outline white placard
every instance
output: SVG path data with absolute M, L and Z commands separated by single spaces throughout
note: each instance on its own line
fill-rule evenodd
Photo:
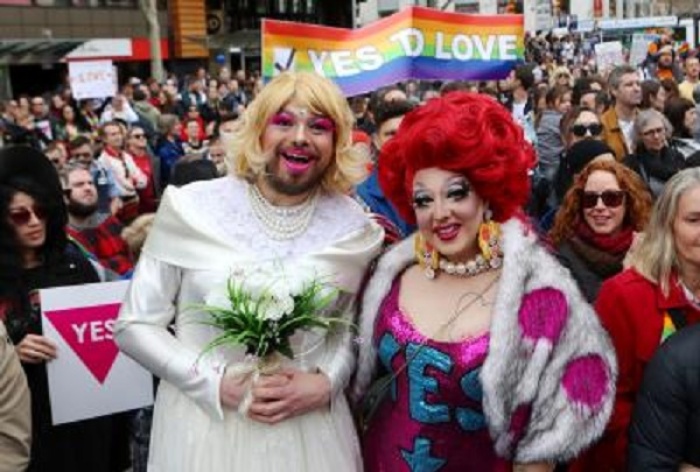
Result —
M 113 326 L 129 282 L 128 281 L 91 284 L 40 290 L 43 334 L 57 344 L 57 358 L 47 363 L 47 370 L 53 425 L 68 423 L 135 409 L 153 404 L 153 382 L 151 374 L 127 356 L 119 351 L 112 338 Z
M 102 61 L 87 61 L 69 62 L 68 66 L 69 70 L 69 77 L 72 93 L 75 98 L 79 100 L 85 99 L 113 97 L 117 92 L 117 80 L 115 68 L 113 66 L 112 61 L 106 60 Z
M 600 43 L 595 45 L 595 56 L 598 69 L 601 72 L 606 70 L 610 70 L 617 65 L 625 64 L 622 43 L 618 41 L 613 42 Z
M 655 34 L 634 34 L 631 45 L 629 63 L 636 67 L 646 59 L 648 53 L 649 45 L 658 39 L 659 36 Z
M 537 0 L 535 4 L 536 6 L 536 16 L 535 27 L 537 31 L 548 30 L 552 28 L 553 24 L 552 5 L 550 0 Z

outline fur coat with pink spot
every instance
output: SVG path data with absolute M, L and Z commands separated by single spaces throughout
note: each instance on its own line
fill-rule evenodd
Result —
M 575 457 L 601 436 L 612 411 L 617 370 L 614 348 L 591 306 L 585 301 L 570 274 L 538 243 L 536 235 L 515 218 L 502 224 L 503 268 L 491 320 L 489 352 L 480 373 L 483 392 L 483 407 L 496 452 L 501 456 L 519 463 L 546 461 L 563 462 Z M 374 324 L 382 302 L 388 293 L 395 278 L 406 268 L 415 263 L 413 237 L 409 237 L 382 256 L 370 278 L 362 299 L 360 318 L 360 347 L 358 369 L 349 394 L 355 402 L 361 401 L 375 377 L 377 364 L 376 346 L 372 343 Z

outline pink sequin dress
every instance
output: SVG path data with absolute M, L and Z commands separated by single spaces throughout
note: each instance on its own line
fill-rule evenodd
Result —
M 374 339 L 380 363 L 387 372 L 398 373 L 382 403 L 375 414 L 363 439 L 363 453 L 366 472 L 491 472 L 510 470 L 510 465 L 496 456 L 482 410 L 482 393 L 479 374 L 488 350 L 489 334 L 456 342 L 440 342 L 425 338 L 401 310 L 398 303 L 400 284 L 398 278 L 382 305 L 376 322 Z

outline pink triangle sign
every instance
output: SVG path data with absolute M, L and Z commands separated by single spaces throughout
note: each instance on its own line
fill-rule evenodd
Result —
M 77 355 L 99 383 L 103 384 L 111 369 L 119 352 L 112 335 L 114 323 L 121 305 L 117 303 L 44 312 L 47 318 Z

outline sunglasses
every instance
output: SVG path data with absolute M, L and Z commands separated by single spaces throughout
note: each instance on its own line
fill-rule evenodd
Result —
M 89 159 L 93 157 L 94 156 L 90 153 L 73 153 L 72 156 L 73 158 L 80 159 Z
M 575 124 L 571 127 L 571 131 L 575 136 L 580 137 L 585 137 L 589 132 L 591 136 L 598 136 L 602 133 L 603 129 L 602 125 L 597 123 L 587 124 Z
M 135 139 L 142 139 L 146 137 L 145 134 L 132 134 L 131 137 Z
M 38 220 L 45 221 L 47 217 L 47 212 L 43 207 L 37 206 L 32 207 L 34 208 L 23 208 L 9 212 L 9 218 L 14 225 L 19 226 L 23 226 L 28 224 L 31 220 L 34 215 Z
M 583 209 L 588 209 L 595 207 L 601 198 L 603 203 L 607 208 L 617 208 L 623 203 L 625 196 L 625 191 L 621 190 L 608 190 L 601 192 L 591 192 L 581 191 L 581 203 Z

